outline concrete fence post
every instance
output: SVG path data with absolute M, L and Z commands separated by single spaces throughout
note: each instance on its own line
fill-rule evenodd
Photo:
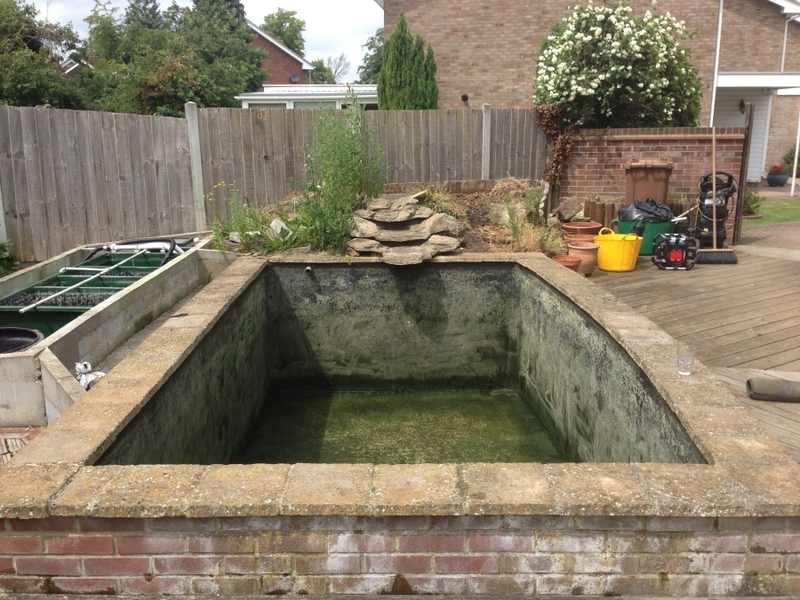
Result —
M 490 165 L 491 143 L 491 104 L 482 104 L 482 148 L 481 179 L 486 180 L 490 179 Z
M 206 229 L 206 215 L 203 188 L 202 163 L 199 128 L 199 124 L 198 109 L 196 103 L 192 102 L 185 103 L 185 112 L 187 121 L 193 195 L 195 211 L 196 227 L 196 231 L 202 231 Z

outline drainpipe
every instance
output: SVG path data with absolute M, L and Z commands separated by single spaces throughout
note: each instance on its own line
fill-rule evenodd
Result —
M 714 127 L 714 116 L 716 104 L 717 86 L 719 71 L 720 50 L 724 0 L 719 0 L 719 9 L 717 35 L 716 40 L 715 59 L 713 80 L 712 87 L 712 92 L 709 127 Z
M 795 190 L 795 186 L 797 179 L 796 175 L 797 171 L 798 164 L 798 160 L 800 153 L 800 114 L 798 120 L 798 126 L 795 147 L 794 161 L 792 173 L 792 183 L 790 197 L 794 197 Z
M 788 36 L 788 26 L 791 21 L 798 21 L 798 15 L 793 15 L 786 18 L 784 36 L 783 41 L 782 54 L 780 72 L 784 72 L 785 66 L 786 49 Z

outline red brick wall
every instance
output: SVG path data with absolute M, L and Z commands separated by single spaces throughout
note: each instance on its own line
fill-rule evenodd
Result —
M 560 196 L 562 200 L 576 197 L 580 199 L 598 194 L 605 196 L 624 196 L 626 188 L 625 162 L 630 159 L 671 159 L 674 165 L 670 176 L 668 193 L 696 195 L 698 182 L 704 174 L 711 171 L 711 158 L 712 144 L 710 128 L 678 128 L 674 129 L 623 129 L 603 131 L 585 130 L 574 140 L 569 166 L 561 181 Z M 739 128 L 717 128 L 717 143 L 716 162 L 717 170 L 729 172 L 738 180 L 741 163 L 743 143 L 743 130 Z
M 795 518 L 710 518 L 485 516 L 481 517 L 317 517 L 313 519 L 285 517 L 202 519 L 128 519 L 56 518 L 0 521 L 0 593 L 25 593 L 217 595 L 270 594 L 346 594 L 387 592 L 392 589 L 437 594 L 550 594 L 696 596 L 800 595 L 800 525 Z
M 300 79 L 298 84 L 309 84 L 309 72 L 302 69 L 302 63 L 268 40 L 257 34 L 252 44 L 267 50 L 267 56 L 262 60 L 262 65 L 267 75 L 266 84 L 275 85 L 285 85 L 291 83 L 290 78 L 293 75 L 297 75 Z

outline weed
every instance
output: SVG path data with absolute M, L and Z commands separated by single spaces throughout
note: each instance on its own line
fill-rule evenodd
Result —
M 350 90 L 347 101 L 349 108 L 341 110 L 326 109 L 321 111 L 314 128 L 315 144 L 309 148 L 307 158 L 307 183 L 301 197 L 291 199 L 291 211 L 282 211 L 279 207 L 271 211 L 247 206 L 241 203 L 235 185 L 219 182 L 205 199 L 213 203 L 215 197 L 227 198 L 231 212 L 227 218 L 220 218 L 215 206 L 214 238 L 216 247 L 227 250 L 229 236 L 233 231 L 241 241 L 240 251 L 266 253 L 307 244 L 316 250 L 343 252 L 353 229 L 353 212 L 365 198 L 381 195 L 386 179 L 382 151 L 374 139 L 374 132 L 368 127 L 363 108 L 358 103 L 354 93 Z M 277 217 L 284 221 L 293 233 L 285 237 L 277 236 L 271 231 L 270 224 Z
M 760 208 L 762 203 L 762 199 L 758 192 L 758 184 L 748 184 L 746 187 L 743 202 L 743 214 L 747 216 L 758 214 Z
M 19 264 L 18 258 L 10 251 L 11 240 L 7 240 L 4 242 L 0 243 L 0 277 L 3 277 L 13 272 L 14 268 Z
M 266 253 L 292 246 L 294 241 L 293 236 L 283 237 L 275 235 L 270 226 L 271 222 L 279 215 L 275 212 L 248 206 L 240 201 L 239 194 L 234 184 L 219 182 L 205 198 L 211 202 L 215 201 L 209 196 L 215 192 L 228 200 L 229 216 L 225 219 L 216 218 L 213 227 L 214 246 L 221 250 L 229 250 L 228 240 L 234 233 L 239 241 L 238 251 L 245 253 Z
M 375 139 L 374 133 L 366 121 L 363 107 L 359 105 L 353 92 L 349 90 L 346 102 L 349 107 L 340 111 L 334 110 L 322 110 L 314 129 L 315 145 L 310 149 L 307 159 L 308 182 L 298 209 L 298 219 L 304 228 L 308 243 L 315 249 L 343 252 L 348 241 L 353 227 L 352 213 L 366 198 L 378 196 L 382 192 L 386 179 L 386 172 L 383 166 L 383 154 Z
M 435 212 L 448 214 L 462 221 L 466 221 L 466 215 L 458 210 L 449 193 L 441 184 L 430 184 L 426 189 L 426 194 L 421 203 L 425 207 L 429 208 Z
M 504 205 L 508 220 L 508 225 L 511 232 L 511 236 L 513 241 L 518 244 L 520 242 L 521 234 L 521 225 L 516 211 L 508 200 Z
M 544 192 L 544 182 L 536 180 L 531 182 L 531 187 L 525 197 L 524 203 L 527 208 L 537 214 L 538 213 Z

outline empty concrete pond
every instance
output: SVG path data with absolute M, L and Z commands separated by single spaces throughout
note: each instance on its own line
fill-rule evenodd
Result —
M 794 555 L 800 546 L 800 468 L 759 427 L 746 410 L 701 364 L 689 378 L 676 374 L 675 341 L 649 321 L 589 282 L 540 255 L 478 255 L 437 259 L 417 268 L 395 269 L 376 260 L 302 256 L 238 258 L 187 302 L 0 470 L 0 591 L 123 594 L 214 595 L 409 593 L 463 595 L 724 596 L 799 595 L 800 573 Z M 527 452 L 536 419 L 547 434 L 550 463 Z M 469 431 L 457 422 L 485 423 L 488 412 L 500 431 Z M 460 453 L 463 449 L 492 452 L 502 441 L 505 455 Z M 280 437 L 304 438 L 290 450 Z M 431 438 L 425 448 L 414 448 L 417 438 Z M 356 425 L 369 434 L 351 438 Z
M 329 462 L 387 463 L 607 461 L 705 462 L 701 454 L 651 382 L 618 342 L 584 311 L 528 270 L 510 263 L 434 263 L 402 268 L 369 264 L 272 265 L 264 269 L 188 359 L 118 437 L 102 458 L 102 464 L 255 462 Z M 545 430 L 549 436 L 548 448 L 534 454 L 534 439 Z M 530 436 L 522 451 L 513 436 Z M 511 390 L 501 405 L 496 390 Z M 372 391 L 376 396 L 341 394 L 356 391 Z M 284 448 L 260 455 L 257 448 Z

